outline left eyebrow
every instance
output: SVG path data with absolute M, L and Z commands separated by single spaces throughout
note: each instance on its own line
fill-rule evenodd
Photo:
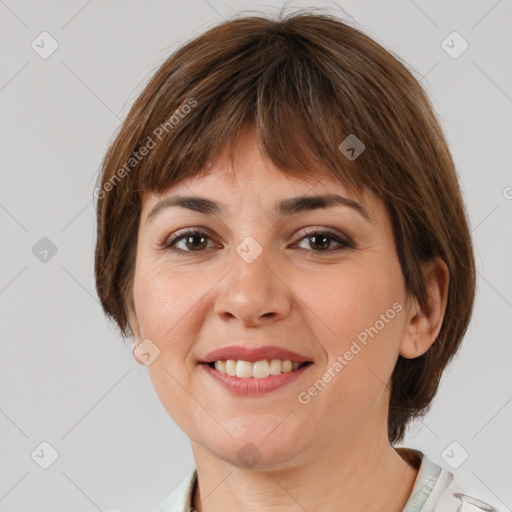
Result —
M 343 206 L 357 211 L 364 219 L 372 224 L 375 224 L 375 219 L 363 205 L 351 199 L 335 194 L 323 194 L 325 195 L 305 196 L 294 197 L 282 200 L 276 206 L 276 213 L 281 216 L 287 216 L 309 210 L 330 208 L 336 206 Z M 170 207 L 178 207 L 196 211 L 203 214 L 225 216 L 227 210 L 226 206 L 206 198 L 194 196 L 171 196 L 161 201 L 154 206 L 146 218 L 146 224 L 156 217 L 158 213 Z

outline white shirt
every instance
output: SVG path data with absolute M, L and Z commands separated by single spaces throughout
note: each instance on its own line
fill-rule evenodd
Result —
M 500 510 L 489 504 L 474 497 L 472 492 L 462 488 L 454 478 L 453 473 L 433 463 L 421 451 L 399 448 L 403 452 L 407 451 L 420 462 L 418 472 L 410 496 L 402 512 L 479 512 L 483 511 L 494 512 L 501 512 Z M 193 512 L 192 500 L 197 482 L 197 471 L 194 467 L 186 476 L 179 485 L 160 507 L 157 512 Z

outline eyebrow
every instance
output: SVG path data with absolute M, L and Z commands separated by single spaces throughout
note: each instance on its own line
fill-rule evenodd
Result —
M 323 194 L 325 195 L 305 196 L 294 197 L 282 200 L 278 203 L 275 211 L 280 216 L 287 216 L 301 212 L 317 209 L 338 206 L 344 206 L 355 210 L 366 220 L 375 225 L 375 219 L 363 205 L 351 199 L 335 194 Z M 206 198 L 194 196 L 171 196 L 161 201 L 155 205 L 147 216 L 146 223 L 150 222 L 162 211 L 170 207 L 178 207 L 195 211 L 203 214 L 225 216 L 226 212 L 226 206 Z

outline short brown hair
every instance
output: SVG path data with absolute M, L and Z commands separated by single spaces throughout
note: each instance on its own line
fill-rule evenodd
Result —
M 253 15 L 231 19 L 209 30 L 181 47 L 162 64 L 135 102 L 105 156 L 95 192 L 97 199 L 97 240 L 95 258 L 96 287 L 104 312 L 116 322 L 124 337 L 133 335 L 128 320 L 128 305 L 133 303 L 132 289 L 138 229 L 143 193 L 161 193 L 180 181 L 208 171 L 206 165 L 224 146 L 232 149 L 240 130 L 248 123 L 254 123 L 264 151 L 277 168 L 288 175 L 310 180 L 330 174 L 357 196 L 365 185 L 384 201 L 391 218 L 398 257 L 408 292 L 423 306 L 427 303 L 427 292 L 420 264 L 439 256 L 447 265 L 450 277 L 444 322 L 435 342 L 424 355 L 410 360 L 399 356 L 392 375 L 387 436 L 392 444 L 402 440 L 409 421 L 426 413 L 436 393 L 443 370 L 455 354 L 466 331 L 471 316 L 475 292 L 475 265 L 467 216 L 452 158 L 430 101 L 417 80 L 397 57 L 360 31 L 333 16 L 308 10 L 272 17 Z M 366 147 L 357 159 L 349 159 L 338 147 L 350 135 L 355 135 Z

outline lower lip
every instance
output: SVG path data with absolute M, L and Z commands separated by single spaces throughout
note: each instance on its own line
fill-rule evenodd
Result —
M 214 379 L 230 391 L 242 395 L 249 395 L 267 393 L 282 387 L 295 381 L 303 375 L 313 364 L 309 364 L 294 371 L 264 378 L 242 378 L 225 375 L 203 363 L 200 366 Z

